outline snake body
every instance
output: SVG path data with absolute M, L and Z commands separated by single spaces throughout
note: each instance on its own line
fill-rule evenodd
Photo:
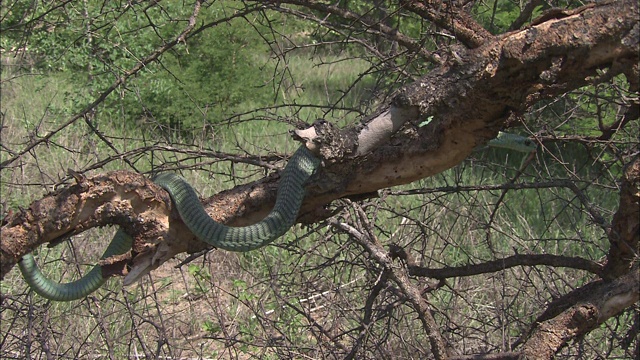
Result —
M 255 224 L 243 227 L 230 227 L 219 223 L 210 218 L 202 206 L 196 193 L 186 181 L 177 175 L 170 173 L 160 174 L 153 182 L 167 190 L 176 206 L 182 220 L 197 238 L 220 249 L 239 252 L 245 252 L 265 246 L 285 233 L 295 222 L 300 207 L 305 195 L 304 185 L 308 178 L 313 174 L 320 164 L 320 159 L 311 153 L 305 146 L 301 146 L 293 155 L 284 170 L 279 184 L 276 202 L 271 212 L 262 220 Z
M 246 252 L 267 245 L 285 233 L 294 224 L 305 195 L 304 184 L 320 165 L 320 159 L 302 145 L 293 155 L 283 171 L 278 189 L 277 198 L 273 209 L 264 219 L 255 224 L 243 227 L 230 227 L 219 223 L 210 218 L 204 209 L 194 189 L 180 176 L 170 173 L 161 174 L 154 179 L 155 183 L 167 190 L 183 221 L 196 237 L 205 242 L 218 248 L 231 251 Z M 21 272 L 30 288 L 43 297 L 56 301 L 69 301 L 83 298 L 98 289 L 106 280 L 102 275 L 102 269 L 98 264 L 79 280 L 63 284 L 48 279 L 39 269 L 32 255 L 27 253 L 18 264 Z M 120 228 L 101 258 L 105 258 L 124 253 L 131 248 L 132 238 Z
M 47 278 L 40 270 L 32 254 L 25 254 L 18 264 L 23 277 L 31 289 L 41 296 L 48 299 L 56 301 L 70 301 L 83 298 L 100 288 L 107 281 L 102 275 L 102 268 L 98 265 L 94 266 L 91 270 L 78 280 L 67 283 L 58 283 Z M 105 259 L 114 255 L 122 254 L 131 249 L 132 243 L 132 239 L 124 230 L 119 229 L 103 254 L 101 259 Z
M 167 173 L 161 174 L 155 178 L 154 182 L 165 189 L 170 195 L 183 222 L 197 238 L 215 247 L 230 251 L 245 252 L 265 246 L 284 234 L 294 224 L 305 194 L 304 184 L 320 165 L 320 159 L 302 145 L 293 155 L 283 171 L 278 189 L 277 199 L 273 209 L 264 219 L 255 224 L 243 227 L 230 227 L 219 223 L 210 218 L 204 209 L 194 189 L 181 177 L 175 174 Z M 26 282 L 36 293 L 48 299 L 56 301 L 69 301 L 83 298 L 98 289 L 106 280 L 102 275 L 102 268 L 97 264 L 81 279 L 69 283 L 61 284 L 46 278 L 38 268 L 32 254 L 26 254 L 18 264 Z M 529 138 L 518 135 L 500 132 L 498 136 L 489 142 L 488 146 L 529 153 L 537 148 Z M 132 239 L 124 230 L 119 229 L 102 257 L 104 259 L 128 251 L 131 247 Z

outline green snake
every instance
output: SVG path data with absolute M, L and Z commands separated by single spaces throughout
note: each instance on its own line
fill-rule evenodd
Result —
M 169 193 L 183 222 L 197 238 L 215 247 L 230 251 L 245 252 L 265 246 L 284 234 L 294 224 L 305 194 L 304 185 L 320 165 L 320 160 L 303 145 L 293 155 L 283 171 L 274 208 L 264 219 L 255 224 L 243 227 L 230 227 L 219 223 L 210 218 L 204 209 L 194 189 L 180 176 L 170 173 L 161 174 L 152 180 Z M 49 279 L 41 273 L 32 254 L 22 256 L 19 266 L 22 274 L 30 288 L 43 297 L 55 301 L 70 301 L 80 299 L 92 293 L 102 286 L 106 280 L 102 275 L 102 268 L 98 264 L 79 280 L 62 284 Z M 489 146 L 530 153 L 536 149 L 534 142 L 523 136 L 500 132 L 498 136 L 489 142 Z M 124 230 L 119 229 L 102 256 L 102 260 L 126 252 L 131 248 L 132 239 Z
M 81 279 L 67 283 L 58 283 L 47 278 L 39 269 L 32 254 L 27 254 L 22 257 L 18 264 L 23 277 L 31 289 L 41 296 L 48 299 L 56 301 L 70 301 L 83 298 L 97 290 L 107 281 L 102 275 L 102 268 L 98 265 L 94 266 L 89 272 L 84 275 Z M 119 229 L 103 254 L 101 259 L 105 259 L 114 255 L 122 254 L 131 249 L 132 243 L 132 239 L 124 230 Z
M 282 173 L 275 204 L 271 212 L 260 222 L 244 227 L 229 227 L 215 221 L 206 213 L 194 189 L 180 176 L 169 173 L 161 174 L 152 180 L 168 192 L 182 220 L 197 238 L 215 247 L 230 251 L 245 252 L 265 246 L 284 234 L 294 224 L 305 195 L 304 185 L 320 165 L 320 159 L 303 145 L 292 156 Z M 24 278 L 30 288 L 43 297 L 55 301 L 70 301 L 83 298 L 98 289 L 106 280 L 102 275 L 101 265 L 94 266 L 87 274 L 77 281 L 61 284 L 46 278 L 38 268 L 32 254 L 26 254 L 18 264 Z M 130 249 L 132 241 L 130 236 L 121 229 L 119 229 L 101 259 L 124 253 Z

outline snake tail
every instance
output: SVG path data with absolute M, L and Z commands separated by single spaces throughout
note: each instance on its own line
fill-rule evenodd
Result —
M 176 174 L 168 173 L 160 174 L 153 181 L 165 189 L 170 195 L 182 220 L 197 238 L 215 247 L 230 251 L 245 252 L 265 246 L 284 234 L 293 226 L 305 195 L 305 183 L 320 165 L 320 159 L 303 145 L 292 156 L 282 173 L 278 189 L 276 202 L 271 212 L 260 222 L 245 227 L 232 227 L 221 224 L 215 221 L 208 215 L 203 207 L 195 190 L 182 178 Z
M 27 254 L 22 257 L 18 264 L 23 277 L 30 288 L 44 298 L 55 301 L 69 301 L 81 299 L 92 293 L 102 286 L 107 281 L 102 275 L 102 268 L 98 265 L 94 266 L 91 270 L 78 280 L 67 283 L 59 283 L 49 279 L 40 271 L 32 254 Z M 105 259 L 114 255 L 122 254 L 131 249 L 132 243 L 132 239 L 124 230 L 119 229 L 100 259 Z

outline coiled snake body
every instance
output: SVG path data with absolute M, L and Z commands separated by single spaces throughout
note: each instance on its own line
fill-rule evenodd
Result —
M 170 195 L 182 220 L 197 238 L 215 247 L 230 251 L 245 252 L 265 246 L 285 233 L 294 223 L 305 195 L 304 184 L 319 166 L 320 160 L 303 145 L 293 155 L 283 171 L 278 189 L 277 199 L 273 209 L 264 219 L 255 224 L 243 227 L 230 227 L 216 222 L 210 218 L 202 206 L 196 193 L 186 181 L 177 175 L 168 173 L 162 174 L 155 178 L 154 182 L 165 189 Z M 98 289 L 106 280 L 102 275 L 102 268 L 97 264 L 86 275 L 79 280 L 63 284 L 50 280 L 41 273 L 32 255 L 27 253 L 18 264 L 26 282 L 36 293 L 48 299 L 56 301 L 69 301 L 83 298 Z M 535 143 L 525 137 L 501 132 L 498 137 L 490 141 L 487 145 L 523 152 L 530 152 L 536 149 Z M 131 248 L 132 239 L 124 230 L 119 229 L 101 259 L 124 253 Z

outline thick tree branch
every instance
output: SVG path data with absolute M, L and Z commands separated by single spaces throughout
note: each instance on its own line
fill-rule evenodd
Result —
M 93 227 L 114 224 L 122 225 L 134 238 L 139 234 L 144 234 L 144 241 L 138 241 L 137 244 L 158 243 L 169 228 L 168 216 L 170 209 L 168 195 L 162 194 L 161 189 L 140 175 L 123 171 L 104 174 L 89 179 L 77 176 L 77 183 L 46 196 L 42 199 L 32 203 L 30 207 L 7 215 L 3 220 L 0 247 L 0 279 L 4 277 L 17 261 L 25 254 L 42 244 L 82 232 Z
M 609 281 L 599 280 L 571 293 L 564 296 L 558 302 L 570 305 L 566 309 L 549 319 L 539 318 L 529 338 L 524 344 L 522 351 L 526 359 L 551 359 L 557 351 L 569 341 L 587 333 L 595 328 L 611 317 L 618 314 L 628 307 L 632 305 L 640 299 L 640 286 L 638 266 L 622 277 Z
M 609 233 L 610 248 L 607 258 L 607 263 L 604 269 L 604 277 L 608 279 L 613 279 L 627 273 L 635 261 L 637 261 L 639 256 L 640 236 L 640 156 L 636 156 L 636 158 L 626 166 L 621 182 L 620 199 L 620 204 L 618 209 L 613 218 L 611 231 Z
M 599 6 L 560 20 L 555 20 L 521 31 L 507 34 L 465 55 L 462 65 L 436 69 L 420 80 L 403 88 L 388 109 L 364 123 L 355 135 L 361 143 L 367 131 L 381 124 L 389 129 L 400 129 L 387 141 L 378 139 L 388 136 L 388 132 L 368 131 L 373 139 L 367 139 L 366 144 L 377 144 L 375 150 L 357 148 L 355 154 L 366 155 L 350 163 L 327 167 L 326 172 L 337 174 L 334 189 L 344 189 L 347 194 L 370 192 L 385 187 L 407 183 L 439 173 L 459 163 L 468 156 L 475 147 L 493 137 L 513 113 L 520 113 L 541 99 L 553 97 L 589 83 L 590 77 L 597 76 L 599 68 L 611 67 L 610 71 L 623 71 L 612 66 L 623 58 L 637 59 L 637 26 L 638 4 L 632 0 Z M 426 121 L 426 126 L 418 127 Z

